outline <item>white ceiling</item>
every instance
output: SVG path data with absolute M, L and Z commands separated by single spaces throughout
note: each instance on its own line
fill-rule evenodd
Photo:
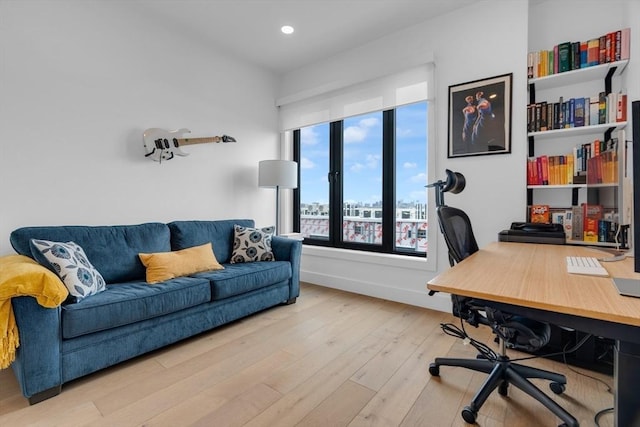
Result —
M 231 55 L 267 68 L 277 73 L 283 73 L 331 56 L 418 23 L 447 13 L 470 4 L 477 0 L 158 0 L 154 1 L 148 0 L 137 4 L 144 7 L 147 17 L 157 20 L 159 25 L 167 25 L 185 35 L 210 45 L 212 49 L 224 51 Z M 295 27 L 294 34 L 287 36 L 280 32 L 280 27 L 286 24 Z

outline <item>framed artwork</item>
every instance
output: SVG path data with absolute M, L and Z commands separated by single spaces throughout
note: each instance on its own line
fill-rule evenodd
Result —
M 498 76 L 455 85 L 449 86 L 448 141 L 448 158 L 511 153 L 511 116 L 512 94 L 512 73 Z

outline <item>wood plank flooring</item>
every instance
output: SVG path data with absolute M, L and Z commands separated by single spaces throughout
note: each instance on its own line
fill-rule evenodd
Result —
M 298 303 L 288 306 L 280 306 L 64 385 L 61 395 L 29 407 L 10 369 L 0 371 L 0 426 L 289 426 L 348 427 L 371 426 L 432 427 L 467 426 L 459 414 L 482 383 L 486 375 L 459 368 L 442 367 L 440 378 L 431 377 L 427 366 L 435 356 L 475 357 L 475 350 L 441 331 L 440 322 L 460 322 L 449 314 L 353 294 L 303 283 Z M 566 374 L 568 378 L 567 391 L 561 396 L 550 395 L 578 419 L 582 426 L 592 426 L 595 412 L 613 406 L 613 397 L 605 385 L 613 382 L 609 376 L 577 369 L 601 381 L 578 374 L 564 364 L 544 359 L 537 359 L 525 363 Z M 555 426 L 561 422 L 541 405 L 511 386 L 508 398 L 493 393 L 480 411 L 477 424 L 484 427 Z M 473 337 L 494 346 L 489 328 L 468 328 Z M 600 420 L 600 426 L 613 426 L 613 415 L 607 412 Z M 545 391 L 550 391 L 545 381 L 533 381 Z

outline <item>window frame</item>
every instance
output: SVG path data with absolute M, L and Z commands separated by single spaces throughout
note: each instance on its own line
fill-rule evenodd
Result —
M 395 247 L 396 165 L 396 138 L 395 119 L 396 109 L 403 106 L 396 106 L 395 108 L 383 110 L 382 117 L 382 244 L 375 244 L 343 241 L 342 235 L 343 207 L 343 175 L 342 171 L 344 146 L 343 138 L 344 118 L 329 122 L 329 164 L 330 170 L 328 174 L 329 188 L 329 237 L 324 239 L 305 237 L 304 244 L 334 248 L 391 254 L 422 258 L 427 258 L 429 251 L 419 252 Z M 300 208 L 300 187 L 293 191 L 293 232 L 300 232 L 301 213 Z M 293 129 L 293 159 L 300 164 L 301 152 L 301 129 Z M 427 102 L 428 111 L 432 108 L 427 100 L 417 102 Z M 426 153 L 430 152 L 427 138 Z M 298 169 L 298 182 L 300 182 L 300 169 Z M 427 127 L 429 122 L 429 112 L 427 118 Z M 429 168 L 429 162 L 427 162 L 427 173 Z

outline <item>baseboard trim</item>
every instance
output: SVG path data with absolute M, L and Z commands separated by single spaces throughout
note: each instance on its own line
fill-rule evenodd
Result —
M 365 282 L 347 278 L 302 270 L 300 280 L 312 284 L 331 288 L 373 297 L 445 312 L 451 312 L 451 302 L 449 294 L 439 293 L 429 296 L 426 286 L 424 292 L 388 286 L 377 283 Z

